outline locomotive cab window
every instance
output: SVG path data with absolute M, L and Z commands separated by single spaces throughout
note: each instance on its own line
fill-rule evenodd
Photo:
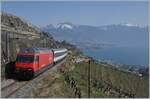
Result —
M 21 62 L 30 63 L 34 61 L 34 56 L 17 56 L 17 57 L 16 61 L 19 62 Z

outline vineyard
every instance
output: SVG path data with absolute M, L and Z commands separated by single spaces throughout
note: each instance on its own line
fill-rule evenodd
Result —
M 148 97 L 149 90 L 148 87 L 148 79 L 143 77 L 140 77 L 137 75 L 121 71 L 105 66 L 102 65 L 94 62 L 91 62 L 90 64 L 87 62 L 82 62 L 80 63 L 76 63 L 75 66 L 74 70 L 69 72 L 68 74 L 74 78 L 78 83 L 78 84 L 81 89 L 82 97 L 88 97 L 89 95 L 87 94 L 90 94 L 90 98 L 91 97 Z M 90 84 L 89 86 L 88 79 L 89 79 L 88 74 L 88 66 L 90 65 Z M 90 93 L 87 92 L 90 85 Z

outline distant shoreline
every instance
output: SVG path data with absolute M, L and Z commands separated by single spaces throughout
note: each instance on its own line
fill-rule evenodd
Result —
M 126 49 L 124 48 L 114 48 L 105 50 L 105 49 L 98 50 L 94 49 L 90 48 L 92 49 L 83 49 L 81 50 L 84 55 L 92 57 L 97 60 L 102 61 L 100 62 L 104 62 L 114 65 L 114 64 L 117 65 L 124 65 L 128 66 L 141 67 L 149 67 L 148 62 L 148 57 L 149 59 L 147 52 L 148 54 L 147 48 L 146 50 L 144 49 L 145 50 L 141 49 L 136 49 L 136 50 L 133 48 Z

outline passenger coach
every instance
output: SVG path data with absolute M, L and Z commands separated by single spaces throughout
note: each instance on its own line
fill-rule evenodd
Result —
M 63 58 L 67 56 L 68 52 L 67 54 L 68 50 L 63 48 L 64 49 L 53 49 L 54 57 L 54 63 L 56 63 L 63 59 Z

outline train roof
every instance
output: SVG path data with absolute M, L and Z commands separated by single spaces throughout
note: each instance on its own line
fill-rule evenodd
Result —
M 56 49 L 51 49 L 54 51 L 64 50 L 68 50 L 65 48 L 60 48 Z
M 21 49 L 19 53 L 27 53 L 25 54 L 34 53 L 47 53 L 53 51 L 51 49 L 47 48 L 25 48 Z
M 59 53 L 69 51 L 65 48 L 61 48 L 57 49 L 53 49 L 54 53 Z
M 54 53 L 66 52 L 68 50 L 65 48 L 52 49 L 48 48 L 38 48 L 35 47 L 31 48 L 22 48 L 19 53 L 22 54 L 22 53 L 25 54 L 29 54 L 33 53 L 31 54 L 38 53 L 48 53 L 52 51 L 54 51 Z

